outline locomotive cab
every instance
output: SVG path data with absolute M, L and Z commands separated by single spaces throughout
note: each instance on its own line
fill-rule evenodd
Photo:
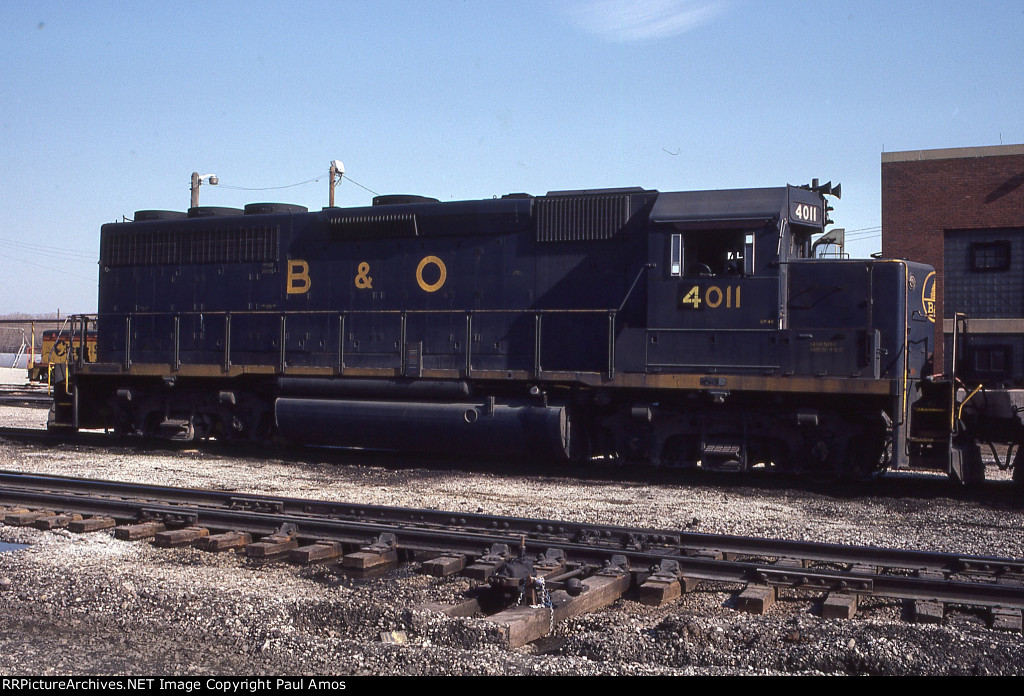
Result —
M 812 258 L 812 238 L 824 231 L 827 208 L 822 190 L 788 187 L 784 189 L 661 194 L 652 211 L 649 244 L 651 265 L 658 267 L 648 276 L 645 364 L 648 380 L 690 385 L 684 399 L 676 392 L 658 403 L 657 416 L 639 428 L 647 437 L 633 437 L 638 455 L 685 466 L 739 470 L 760 464 L 781 469 L 822 471 L 863 476 L 906 461 L 904 442 L 908 381 L 920 379 L 927 338 L 910 347 L 906 341 L 915 310 L 907 290 L 929 269 L 901 262 Z

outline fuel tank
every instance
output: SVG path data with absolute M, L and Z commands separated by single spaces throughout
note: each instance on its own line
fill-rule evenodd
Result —
M 496 403 L 492 400 L 439 403 L 318 398 L 278 397 L 275 403 L 275 416 L 279 433 L 293 441 L 304 444 L 448 454 L 485 455 L 489 457 L 505 457 L 527 455 L 566 460 L 570 455 L 571 421 L 568 409 L 563 406 L 546 406 L 522 402 Z

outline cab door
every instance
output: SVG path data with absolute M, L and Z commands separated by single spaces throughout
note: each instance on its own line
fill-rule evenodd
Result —
M 667 224 L 656 229 L 650 235 L 650 254 L 656 267 L 648 276 L 648 320 L 646 342 L 646 367 L 648 373 L 760 371 L 776 371 L 780 369 L 778 338 L 779 318 L 779 280 L 777 269 L 758 265 L 758 253 L 771 242 L 768 226 L 745 227 L 722 220 L 713 226 Z

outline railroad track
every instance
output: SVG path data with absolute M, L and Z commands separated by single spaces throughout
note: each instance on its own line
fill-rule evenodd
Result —
M 21 386 L 23 385 L 0 385 L 0 404 L 17 405 L 25 405 L 43 407 L 49 407 L 53 401 L 52 395 L 48 394 L 46 388 L 33 385 Z
M 0 498 L 5 524 L 31 524 L 44 529 L 63 527 L 82 532 L 113 528 L 122 539 L 152 539 L 161 546 L 191 544 L 210 550 L 243 549 L 253 560 L 288 559 L 298 563 L 337 562 L 350 573 L 374 573 L 404 561 L 420 561 L 425 572 L 440 575 L 462 573 L 479 582 L 478 592 L 463 604 L 430 608 L 452 616 L 489 613 L 487 620 L 497 624 L 511 647 L 545 637 L 557 622 L 607 605 L 627 593 L 648 604 L 669 603 L 707 580 L 737 585 L 736 608 L 753 612 L 766 612 L 781 591 L 800 590 L 821 598 L 825 617 L 852 618 L 862 597 L 877 596 L 908 600 L 918 621 L 941 621 L 946 604 L 988 608 L 992 627 L 1020 631 L 1024 597 L 1024 559 L 1016 559 L 705 534 L 676 530 L 641 529 L 534 519 L 375 506 L 6 472 L 0 472 Z

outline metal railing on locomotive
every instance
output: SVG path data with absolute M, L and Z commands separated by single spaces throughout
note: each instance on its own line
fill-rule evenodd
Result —
M 339 376 L 345 372 L 344 330 L 346 318 L 354 316 L 397 316 L 400 321 L 400 339 L 397 348 L 401 374 L 407 374 L 407 342 L 406 327 L 408 317 L 425 314 L 464 316 L 466 324 L 464 362 L 463 370 L 468 378 L 473 372 L 472 334 L 474 316 L 488 314 L 509 314 L 534 317 L 532 373 L 538 378 L 543 372 L 541 356 L 544 316 L 556 314 L 607 315 L 607 357 L 606 370 L 609 381 L 615 377 L 615 355 L 616 317 L 623 309 L 643 276 L 656 265 L 648 263 L 640 267 L 618 308 L 575 309 L 459 310 L 403 310 L 295 311 L 254 310 L 207 312 L 203 311 L 179 312 L 146 312 L 72 315 L 72 335 L 79 332 L 83 347 L 91 324 L 98 332 L 100 318 L 111 317 L 125 321 L 125 342 L 122 366 L 126 371 L 130 370 L 132 362 L 131 323 L 133 317 L 169 317 L 172 321 L 171 337 L 173 348 L 172 368 L 176 370 L 181 368 L 181 318 L 189 316 L 224 318 L 224 334 L 222 367 L 225 372 L 230 370 L 232 349 L 231 324 L 232 317 L 259 316 L 277 316 L 280 323 L 277 368 L 283 372 L 287 367 L 287 321 L 289 317 L 308 316 L 336 317 L 338 322 L 338 342 L 335 366 Z M 87 351 L 79 351 L 74 362 L 80 369 L 88 359 Z
M 951 366 L 949 400 L 953 406 L 950 410 L 949 431 L 951 438 L 957 431 L 957 422 L 961 419 L 963 411 L 967 403 L 977 394 L 983 390 L 984 384 L 978 384 L 969 393 L 965 390 L 971 387 L 961 380 L 958 374 L 959 362 L 958 357 L 962 337 L 969 333 L 968 323 L 969 319 L 968 314 L 956 312 L 953 318 L 953 326 L 951 350 Z M 964 389 L 964 395 L 958 399 L 958 393 L 959 389 Z
M 130 370 L 133 363 L 132 322 L 143 319 L 165 319 L 171 322 L 170 338 L 172 354 L 171 369 L 178 370 L 183 364 L 182 357 L 181 324 L 185 317 L 223 320 L 223 341 L 221 367 L 226 372 L 233 366 L 232 353 L 237 347 L 232 344 L 232 320 L 247 317 L 277 317 L 279 328 L 277 357 L 273 364 L 282 372 L 288 367 L 288 318 L 334 318 L 338 323 L 338 346 L 331 350 L 300 350 L 302 354 L 336 355 L 333 368 L 342 376 L 346 369 L 345 332 L 347 319 L 359 316 L 394 317 L 399 323 L 399 341 L 394 353 L 398 357 L 402 374 L 406 374 L 408 341 L 406 328 L 409 316 L 428 315 L 462 316 L 465 323 L 465 348 L 460 353 L 464 359 L 463 368 L 467 377 L 473 373 L 473 318 L 482 315 L 503 315 L 532 316 L 534 320 L 532 371 L 534 376 L 540 377 L 544 371 L 542 357 L 543 320 L 546 315 L 607 315 L 606 370 L 608 379 L 615 378 L 615 354 L 616 320 L 619 309 L 452 310 L 359 310 L 339 312 L 333 311 L 289 311 L 281 312 L 270 310 L 165 312 L 143 312 L 75 315 L 71 317 L 71 335 L 80 334 L 83 346 L 88 332 L 98 329 L 100 320 L 124 321 L 124 356 L 119 362 L 125 371 Z M 81 369 L 88 360 L 87 351 L 76 350 L 73 363 Z

